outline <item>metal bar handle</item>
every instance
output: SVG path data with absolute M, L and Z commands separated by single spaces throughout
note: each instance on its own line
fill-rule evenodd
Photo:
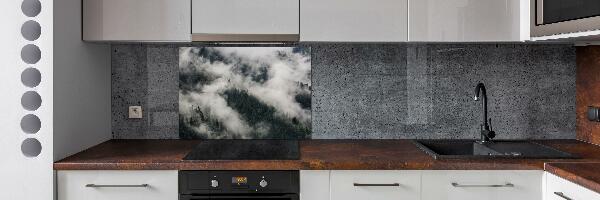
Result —
M 566 200 L 573 200 L 573 199 L 565 195 L 564 193 L 560 192 L 554 192 L 554 194 Z
M 399 183 L 383 184 L 366 184 L 358 183 L 354 183 L 352 184 L 356 187 L 392 187 L 396 186 L 397 187 L 401 185 Z
M 132 188 L 142 187 L 144 188 L 149 186 L 149 184 L 130 185 L 109 185 L 91 184 L 86 184 L 85 187 L 100 188 L 110 187 L 113 188 Z
M 514 184 L 510 183 L 503 184 L 499 184 L 481 185 L 465 185 L 453 182 L 453 183 L 450 184 L 454 187 L 463 187 L 467 188 L 478 187 L 514 187 Z

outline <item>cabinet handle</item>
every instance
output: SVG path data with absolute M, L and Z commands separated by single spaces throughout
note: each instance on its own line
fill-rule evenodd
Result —
M 457 183 L 454 183 L 456 182 L 450 184 L 454 187 L 463 187 L 467 188 L 476 187 L 514 187 L 514 184 L 510 183 L 503 184 L 499 184 L 481 185 L 465 185 Z
M 149 186 L 149 184 L 130 185 L 107 185 L 91 184 L 86 184 L 85 187 L 99 188 L 108 187 L 115 188 L 132 187 L 144 187 L 144 188 Z
M 554 192 L 554 194 L 566 200 L 573 200 L 573 199 L 568 197 L 565 195 L 563 194 L 565 193 L 559 192 Z
M 353 183 L 354 186 L 357 187 L 386 187 L 400 186 L 400 184 L 399 183 L 383 184 L 367 184 L 357 183 Z

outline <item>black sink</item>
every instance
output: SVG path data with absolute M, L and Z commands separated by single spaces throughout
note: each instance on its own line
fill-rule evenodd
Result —
M 436 159 L 475 159 L 480 158 L 484 159 L 495 158 L 519 158 L 542 159 L 572 159 L 577 157 L 569 153 L 558 150 L 538 143 L 527 141 L 521 141 L 499 140 L 482 144 L 477 142 L 474 140 L 414 140 L 414 143 L 421 149 Z

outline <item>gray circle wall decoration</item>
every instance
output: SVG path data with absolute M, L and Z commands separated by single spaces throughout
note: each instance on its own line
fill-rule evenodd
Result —
M 42 148 L 41 144 L 37 139 L 33 138 L 28 138 L 24 140 L 21 145 L 21 150 L 23 154 L 27 157 L 37 157 L 41 152 Z
M 35 21 L 31 20 L 29 20 L 24 23 L 21 28 L 21 33 L 23 37 L 27 40 L 32 41 L 36 40 L 40 37 L 41 33 L 41 27 L 39 23 Z
M 21 27 L 21 34 L 24 39 L 28 41 L 35 41 L 40 39 L 42 30 L 41 25 L 34 18 L 23 23 Z M 41 120 L 36 114 L 28 114 L 23 116 L 20 122 L 21 130 L 27 134 L 35 134 L 39 132 L 41 128 Z M 39 62 L 41 58 L 41 50 L 36 44 L 28 44 L 22 47 L 20 54 L 22 61 L 28 64 L 35 64 Z M 21 104 L 23 108 L 28 111 L 35 111 L 41 107 L 42 101 L 40 94 L 35 91 L 26 91 L 21 97 Z M 34 138 L 27 138 L 21 142 L 21 151 L 24 156 L 31 158 L 39 156 L 42 150 L 42 145 L 38 139 Z M 41 82 L 41 72 L 33 66 L 26 69 L 21 73 L 21 81 L 23 85 L 31 88 L 39 86 Z M 40 0 L 22 0 L 21 6 L 21 10 L 24 15 L 31 18 L 38 16 L 41 12 L 42 6 Z
M 35 68 L 28 68 L 24 70 L 21 75 L 21 81 L 23 84 L 24 85 L 31 88 L 35 87 L 39 85 L 41 81 L 41 75 L 40 71 Z
M 22 130 L 26 133 L 30 134 L 34 134 L 38 132 L 40 130 L 41 126 L 41 122 L 39 118 L 35 115 L 31 114 L 27 114 L 29 115 L 26 115 L 22 118 L 20 123 Z
M 41 52 L 38 46 L 37 46 L 33 44 L 28 44 L 23 47 L 21 51 L 21 57 L 24 62 L 28 64 L 34 64 L 38 62 L 41 58 Z
M 41 2 L 38 0 L 24 0 L 21 5 L 21 9 L 24 15 L 25 15 L 28 17 L 34 17 L 38 15 L 41 11 Z
M 32 111 L 37 110 L 41 105 L 42 101 L 41 97 L 37 92 L 33 91 L 27 91 L 22 95 L 21 102 L 22 105 L 25 110 Z

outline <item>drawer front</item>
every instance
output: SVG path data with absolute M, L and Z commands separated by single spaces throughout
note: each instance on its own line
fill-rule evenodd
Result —
M 57 171 L 57 188 L 58 200 L 178 200 L 178 178 L 177 171 L 97 171 Z M 141 186 L 146 183 L 148 186 Z
M 486 170 L 482 171 L 465 171 L 445 170 L 443 171 L 423 171 L 422 183 L 423 185 L 422 192 L 423 200 L 505 200 L 509 199 L 522 200 L 542 200 L 542 187 L 543 171 L 520 171 L 516 170 L 504 171 L 490 171 Z
M 570 199 L 575 200 L 600 200 L 600 194 L 597 193 L 581 186 L 559 177 L 550 173 L 546 173 L 546 189 L 544 193 L 544 200 L 566 200 Z
M 344 171 L 331 171 L 331 200 L 411 200 L 420 200 L 420 171 Z

